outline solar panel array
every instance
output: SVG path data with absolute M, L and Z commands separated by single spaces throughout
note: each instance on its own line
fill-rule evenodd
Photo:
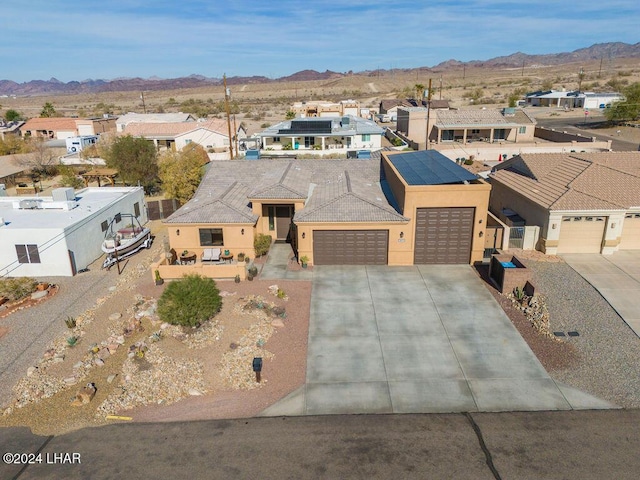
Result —
M 437 151 L 433 150 L 422 151 L 391 155 L 388 158 L 409 185 L 432 185 L 453 184 L 476 180 L 477 176 L 457 164 Z
M 332 120 L 292 120 L 289 129 L 280 129 L 279 134 L 298 134 L 302 135 L 313 134 L 331 134 L 332 130 Z

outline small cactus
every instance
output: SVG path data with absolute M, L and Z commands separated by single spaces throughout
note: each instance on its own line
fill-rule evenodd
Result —
M 515 287 L 513 293 L 514 296 L 518 301 L 522 301 L 524 298 L 524 290 L 520 287 Z
M 65 318 L 65 323 L 68 328 L 71 329 L 75 328 L 76 326 L 76 321 L 75 317 L 67 316 L 66 320 Z

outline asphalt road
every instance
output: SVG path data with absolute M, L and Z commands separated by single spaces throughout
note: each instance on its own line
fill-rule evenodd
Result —
M 586 119 L 577 117 L 563 118 L 537 118 L 537 124 L 542 127 L 553 128 L 557 130 L 565 130 L 571 133 L 579 133 L 588 136 L 595 136 L 598 140 L 603 141 L 612 140 L 612 151 L 637 151 L 639 147 L 637 143 L 625 141 L 612 136 L 598 134 L 596 130 L 593 130 L 593 126 L 605 121 L 605 116 L 595 116 L 591 115 Z
M 383 478 L 414 479 L 600 479 L 636 479 L 640 470 L 640 435 L 637 429 L 640 418 L 639 410 L 420 415 L 364 415 L 270 418 L 151 424 L 123 424 L 85 429 L 55 437 L 36 437 L 25 429 L 0 429 L 0 452 L 43 454 L 32 464 L 0 464 L 0 479 L 119 479 L 124 478 L 183 479 L 280 479 L 284 478 L 307 479 Z

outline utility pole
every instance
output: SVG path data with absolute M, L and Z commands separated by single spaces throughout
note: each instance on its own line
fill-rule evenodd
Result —
M 601 57 L 600 62 L 598 77 L 599 78 L 601 77 L 601 73 L 603 61 L 603 57 Z
M 225 107 L 227 119 L 227 122 L 230 147 L 230 159 L 232 160 L 234 159 L 233 150 L 233 143 L 231 127 L 230 110 L 229 100 L 230 94 L 228 87 L 227 89 L 226 76 L 226 72 L 223 76 L 223 80 L 225 103 Z
M 524 70 L 525 64 L 525 60 L 523 60 L 521 75 L 522 76 L 524 76 Z
M 142 90 L 140 97 L 142 101 L 143 106 L 143 110 L 145 114 L 147 113 L 145 101 L 144 94 L 144 93 Z
M 234 139 L 235 151 L 236 159 L 238 156 L 238 145 L 237 132 L 238 132 L 236 124 L 236 117 L 234 113 L 233 118 L 233 125 Z
M 581 87 L 582 81 L 584 77 L 584 71 L 582 67 L 581 67 L 579 72 L 579 76 L 578 93 L 582 92 L 581 91 Z
M 429 151 L 429 145 L 430 139 L 429 141 L 430 131 L 429 125 L 430 119 L 431 104 L 432 84 L 432 79 L 429 79 L 428 87 L 427 104 L 427 115 L 426 138 L 426 142 L 425 149 Z
M 442 74 L 440 75 L 439 84 L 439 100 L 442 100 L 442 83 L 443 81 Z

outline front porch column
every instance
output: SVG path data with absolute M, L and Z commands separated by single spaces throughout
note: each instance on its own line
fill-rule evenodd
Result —
M 438 132 L 437 143 L 440 144 L 442 139 L 442 132 L 439 128 L 437 131 Z
M 490 131 L 490 137 L 489 142 L 492 143 L 494 142 L 494 128 L 491 128 Z
M 325 137 L 321 137 L 321 148 L 322 146 L 321 150 L 325 150 L 326 149 L 325 142 Z
M 463 144 L 466 144 L 467 142 L 467 130 L 465 127 L 463 130 Z

